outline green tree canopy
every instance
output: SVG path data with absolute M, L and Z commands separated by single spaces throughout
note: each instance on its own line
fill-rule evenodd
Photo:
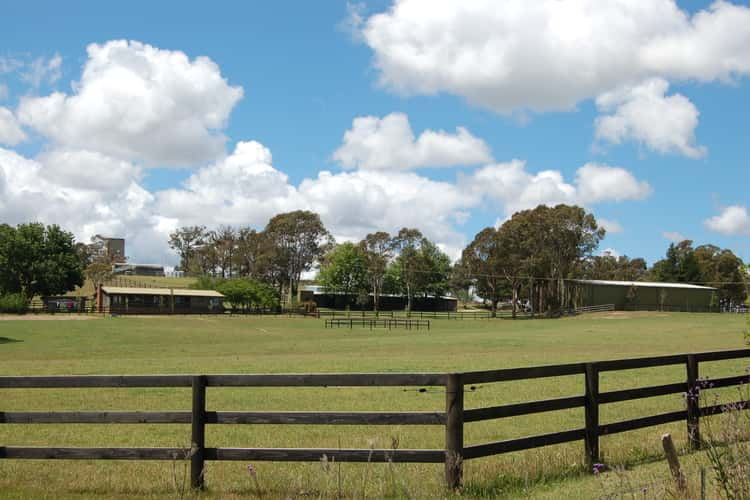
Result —
M 440 295 L 447 289 L 451 270 L 450 258 L 422 234 L 419 230 L 411 228 L 402 228 L 394 239 L 394 248 L 399 254 L 391 265 L 386 277 L 392 286 L 396 287 L 398 292 L 407 295 L 407 310 L 412 310 L 413 298 L 416 294 L 431 295 Z
M 19 293 L 28 301 L 35 296 L 45 296 L 61 294 L 83 285 L 83 272 L 81 260 L 76 248 L 73 235 L 61 229 L 56 225 L 46 226 L 40 223 L 19 224 L 16 228 L 6 224 L 0 225 L 0 294 Z
M 333 243 L 333 238 L 324 226 L 318 214 L 308 211 L 297 210 L 293 212 L 278 214 L 271 219 L 264 230 L 265 237 L 272 250 L 268 258 L 272 260 L 273 265 L 288 282 L 289 296 L 295 296 L 302 273 L 311 270 L 313 266 L 326 252 Z
M 492 315 L 496 317 L 497 305 L 504 295 L 506 282 L 505 277 L 501 275 L 501 271 L 503 260 L 506 256 L 502 254 L 499 231 L 492 227 L 488 227 L 479 232 L 471 243 L 463 250 L 461 260 L 461 267 L 472 282 L 476 294 L 490 303 Z
M 194 261 L 198 250 L 206 243 L 207 233 L 205 226 L 186 226 L 177 229 L 169 235 L 169 246 L 179 254 L 180 258 L 180 263 L 179 268 L 184 271 L 191 273 L 197 271 L 200 275 L 200 267 L 198 263 Z
M 369 280 L 367 264 L 367 260 L 362 249 L 349 241 L 336 246 L 325 255 L 318 277 L 320 283 L 328 293 L 341 293 L 349 299 L 367 294 L 369 287 Z
M 226 300 L 231 304 L 233 309 L 265 309 L 274 308 L 278 302 L 278 297 L 274 289 L 269 286 L 247 278 L 239 278 L 237 279 L 219 280 L 216 284 L 215 289 L 224 295 Z
M 365 260 L 368 278 L 370 282 L 370 288 L 373 295 L 373 310 L 379 311 L 380 296 L 383 292 L 385 284 L 385 278 L 388 265 L 393 258 L 394 250 L 394 244 L 393 240 L 387 232 L 379 232 L 367 234 L 365 238 L 358 244 Z

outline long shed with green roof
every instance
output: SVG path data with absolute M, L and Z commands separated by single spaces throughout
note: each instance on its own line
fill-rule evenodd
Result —
M 577 285 L 578 302 L 583 306 L 593 306 L 613 304 L 617 310 L 649 310 L 700 312 L 718 311 L 718 302 L 717 289 L 712 287 L 683 283 L 594 280 L 574 280 Z

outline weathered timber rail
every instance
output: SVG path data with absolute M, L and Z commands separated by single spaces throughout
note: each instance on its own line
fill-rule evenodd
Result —
M 0 446 L 0 459 L 105 459 L 128 460 L 191 460 L 191 485 L 197 489 L 204 486 L 204 465 L 206 461 L 319 461 L 323 455 L 338 462 L 383 462 L 444 463 L 446 485 L 451 488 L 460 487 L 464 460 L 575 441 L 584 441 L 586 458 L 591 465 L 599 460 L 599 439 L 604 436 L 685 419 L 691 449 L 700 447 L 699 420 L 701 416 L 722 413 L 722 405 L 700 406 L 699 391 L 708 388 L 699 378 L 699 367 L 702 362 L 750 358 L 750 349 L 734 350 L 581 363 L 444 374 L 284 374 L 208 375 L 48 376 L 0 376 L 0 389 L 39 388 L 117 388 L 192 387 L 192 411 L 86 411 L 58 412 L 0 411 L 0 424 L 99 424 L 104 423 L 191 424 L 191 448 L 87 448 Z M 208 387 L 370 387 L 445 386 L 445 411 L 391 412 L 209 411 L 206 407 L 206 392 Z M 222 448 L 205 446 L 205 427 L 214 424 L 313 424 L 336 425 L 441 425 L 445 431 L 445 449 Z M 582 395 L 467 410 L 464 404 L 464 385 L 557 377 L 581 374 L 584 383 Z M 586 410 L 583 427 L 539 435 L 480 444 L 464 445 L 464 426 L 473 422 L 582 407 Z M 685 379 L 675 383 L 605 392 L 599 392 L 599 373 L 671 365 L 685 365 Z M 687 409 L 602 424 L 599 418 L 600 405 L 678 393 L 686 394 Z M 750 376 L 745 374 L 711 380 L 710 389 L 750 383 Z M 750 401 L 739 401 L 734 404 L 745 409 Z
M 394 328 L 413 329 L 419 330 L 425 328 L 430 331 L 430 320 L 402 318 L 361 318 L 352 317 L 348 318 L 334 318 L 325 320 L 325 328 L 344 327 L 352 328 L 355 326 L 368 327 L 372 330 L 374 328 L 386 328 L 390 330 Z

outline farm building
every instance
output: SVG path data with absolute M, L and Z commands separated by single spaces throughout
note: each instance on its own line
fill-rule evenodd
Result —
M 317 308 L 326 308 L 343 310 L 348 308 L 352 310 L 373 310 L 373 294 L 368 294 L 366 302 L 362 304 L 357 303 L 356 297 L 346 295 L 338 293 L 326 293 L 323 287 L 315 285 L 307 285 L 300 288 L 297 299 L 301 302 L 314 301 Z M 453 312 L 457 310 L 458 301 L 455 297 L 414 296 L 412 300 L 412 307 L 414 311 L 420 311 Z M 379 298 L 379 311 L 392 311 L 405 310 L 407 303 L 407 297 L 402 295 L 381 294 Z
M 217 291 L 211 290 L 178 289 L 168 288 L 144 288 L 116 287 L 103 285 L 99 287 L 96 298 L 97 310 L 101 312 L 109 312 L 121 314 L 160 314 L 223 313 L 223 295 Z
M 716 302 L 717 298 L 715 288 L 682 283 L 643 282 L 623 281 L 589 280 L 575 280 L 577 291 L 577 302 L 582 306 L 592 306 L 614 304 L 616 310 L 653 310 L 703 312 L 718 310 Z

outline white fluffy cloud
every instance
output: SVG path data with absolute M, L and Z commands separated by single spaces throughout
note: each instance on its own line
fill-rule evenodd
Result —
M 644 199 L 651 194 L 652 189 L 646 181 L 638 181 L 632 173 L 623 168 L 589 163 L 578 169 L 576 179 L 580 201 L 585 204 L 595 203 L 603 201 L 619 201 Z
M 396 0 L 390 10 L 368 17 L 362 28 L 363 38 L 374 52 L 374 64 L 380 73 L 380 84 L 402 94 L 434 94 L 445 92 L 464 97 L 474 104 L 504 113 L 519 109 L 542 111 L 571 109 L 579 102 L 628 83 L 654 77 L 709 80 L 725 80 L 750 73 L 750 8 L 719 1 L 692 17 L 672 0 L 566 0 L 527 0 L 453 2 L 448 0 Z
M 0 221 L 13 224 L 32 221 L 58 224 L 73 232 L 79 240 L 87 241 L 90 236 L 97 233 L 124 236 L 128 241 L 128 253 L 135 261 L 150 260 L 166 262 L 174 259 L 165 243 L 171 228 L 153 209 L 153 195 L 141 187 L 135 180 L 123 178 L 124 184 L 114 189 L 99 189 L 77 186 L 56 174 L 55 167 L 51 167 L 40 161 L 27 159 L 14 152 L 0 148 Z M 118 165 L 114 160 L 109 160 L 109 166 Z
M 617 202 L 629 200 L 639 200 L 649 196 L 652 190 L 647 182 L 638 180 L 628 171 L 622 168 L 593 164 L 587 164 L 577 170 L 574 185 L 565 181 L 561 172 L 554 170 L 542 171 L 535 174 L 527 172 L 525 162 L 518 160 L 507 163 L 490 165 L 477 170 L 474 174 L 463 178 L 463 182 L 476 196 L 484 196 L 503 203 L 507 214 L 524 209 L 532 208 L 539 204 L 553 205 L 559 203 L 590 205 L 602 202 Z
M 158 213 L 170 218 L 178 219 L 183 224 L 209 224 L 213 223 L 262 225 L 275 213 L 293 209 L 297 204 L 295 188 L 288 184 L 287 175 L 273 168 L 271 152 L 257 141 L 238 143 L 233 154 L 218 162 L 198 170 L 187 180 L 182 188 L 170 189 L 157 193 L 157 201 Z
M 344 169 L 356 168 L 372 170 L 379 169 L 403 170 L 424 167 L 446 167 L 460 165 L 474 165 L 491 161 L 490 149 L 484 141 L 475 137 L 463 127 L 458 127 L 455 134 L 440 131 L 426 130 L 416 139 L 406 114 L 400 113 L 392 113 L 382 118 L 372 116 L 360 117 L 353 119 L 352 128 L 345 132 L 342 145 L 333 155 L 333 159 L 339 162 Z
M 129 162 L 112 158 L 97 152 L 78 150 L 52 150 L 31 161 L 10 150 L 0 149 L 0 220 L 13 223 L 35 220 L 62 225 L 84 240 L 97 233 L 125 236 L 128 241 L 128 254 L 135 261 L 157 261 L 174 264 L 175 258 L 167 248 L 168 233 L 178 226 L 192 224 L 218 225 L 222 224 L 262 226 L 276 213 L 299 209 L 312 210 L 320 214 L 324 223 L 339 240 L 359 239 L 369 232 L 380 230 L 395 232 L 403 226 L 418 227 L 453 257 L 458 256 L 467 239 L 460 228 L 472 211 L 481 207 L 509 216 L 516 210 L 535 207 L 539 203 L 554 204 L 562 202 L 588 204 L 641 198 L 641 193 L 600 193 L 591 189 L 606 175 L 623 176 L 617 167 L 597 166 L 595 171 L 588 165 L 579 169 L 574 183 L 568 183 L 559 171 L 528 172 L 522 161 L 490 165 L 458 177 L 455 182 L 433 180 L 413 172 L 372 170 L 333 173 L 325 171 L 296 185 L 290 183 L 287 175 L 273 166 L 270 150 L 256 142 L 239 142 L 232 154 L 219 161 L 195 171 L 181 187 L 151 193 L 139 186 L 140 169 Z
M 242 88 L 229 86 L 215 63 L 205 56 L 190 60 L 183 52 L 163 50 L 139 42 L 111 41 L 102 45 L 92 44 L 87 47 L 88 57 L 80 80 L 71 95 L 56 92 L 44 97 L 26 97 L 21 100 L 18 111 L 20 120 L 49 138 L 58 146 L 94 151 L 124 159 L 163 165 L 195 165 L 222 156 L 226 139 L 220 131 L 226 124 L 229 114 L 243 94 Z
M 71 94 L 56 92 L 45 97 L 23 97 L 16 113 L 21 122 L 48 139 L 34 159 L 0 148 L 0 221 L 14 223 L 36 220 L 60 224 L 84 240 L 97 233 L 122 236 L 128 240 L 128 255 L 134 260 L 173 263 L 176 259 L 167 246 L 168 234 L 176 227 L 189 224 L 262 226 L 276 213 L 305 208 L 320 213 L 324 223 L 340 239 L 357 239 L 374 230 L 396 231 L 403 226 L 418 227 L 452 256 L 458 256 L 466 237 L 459 228 L 477 208 L 505 215 L 540 204 L 573 203 L 588 205 L 640 199 L 648 195 L 651 187 L 622 168 L 591 164 L 579 168 L 573 180 L 567 180 L 559 170 L 530 172 L 523 161 L 489 164 L 440 182 L 408 170 L 423 167 L 485 164 L 492 161 L 488 145 L 459 126 L 455 133 L 427 130 L 416 136 L 405 115 L 396 113 L 382 117 L 357 117 L 334 158 L 351 171 L 333 173 L 324 171 L 293 184 L 285 173 L 274 166 L 270 150 L 256 141 L 238 142 L 232 154 L 225 155 L 222 130 L 243 89 L 227 85 L 216 65 L 207 58 L 190 59 L 180 52 L 162 50 L 136 42 L 115 41 L 89 47 L 82 75 Z M 151 193 L 141 186 L 142 167 L 167 164 L 189 164 L 198 167 L 182 186 Z M 23 139 L 23 133 L 10 110 L 0 114 L 18 129 L 1 136 L 9 144 Z
M 726 235 L 745 236 L 750 236 L 750 216 L 745 206 L 737 205 L 733 205 L 723 209 L 721 213 L 708 219 L 704 222 L 706 229 Z
M 612 113 L 596 118 L 596 138 L 616 144 L 629 139 L 645 144 L 648 148 L 661 153 L 677 153 L 692 158 L 699 158 L 706 155 L 706 147 L 695 145 L 695 130 L 698 124 L 699 112 L 690 100 L 680 94 L 665 96 L 670 84 L 662 78 L 653 78 L 634 86 L 628 86 L 600 95 L 595 101 L 600 111 Z
M 134 182 L 139 182 L 141 169 L 129 162 L 108 157 L 98 152 L 79 150 L 54 150 L 40 155 L 36 160 L 42 165 L 45 178 L 62 187 L 105 192 L 117 191 Z
M 0 106 L 0 144 L 3 144 L 13 146 L 26 139 L 26 135 L 20 127 L 14 114 L 9 109 Z

